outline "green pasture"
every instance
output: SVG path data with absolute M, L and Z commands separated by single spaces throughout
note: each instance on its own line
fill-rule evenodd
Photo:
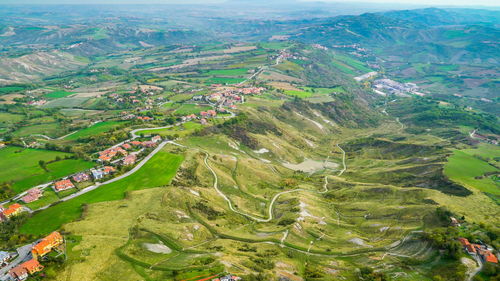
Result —
M 13 182 L 12 187 L 14 191 L 21 192 L 37 185 L 83 170 L 93 167 L 93 163 L 78 159 L 63 159 L 70 154 L 66 153 L 37 149 L 25 149 L 18 147 L 8 147 L 0 150 L 0 176 L 0 182 Z M 63 160 L 47 164 L 47 172 L 39 166 L 39 161 L 42 160 L 46 162 L 54 160 L 59 156 Z
M 205 75 L 220 76 L 240 76 L 245 75 L 248 73 L 249 69 L 247 68 L 236 68 L 232 69 L 219 69 L 211 70 L 204 74 L 207 74 Z
M 50 93 L 45 94 L 44 97 L 47 98 L 52 99 L 63 98 L 71 95 L 75 93 L 59 90 L 61 91 L 54 91 Z
M 125 122 L 117 121 L 106 121 L 104 122 L 100 122 L 93 125 L 87 128 L 81 130 L 65 138 L 65 140 L 76 140 L 80 138 L 83 138 L 99 134 L 110 130 L 124 123 Z
M 20 229 L 21 233 L 40 235 L 46 234 L 59 228 L 64 224 L 78 219 L 81 215 L 83 205 L 106 201 L 124 199 L 126 192 L 136 190 L 154 187 L 164 186 L 169 184 L 183 160 L 183 156 L 170 153 L 163 150 L 159 152 L 140 169 L 135 173 L 125 178 L 115 182 L 101 186 L 101 187 L 85 194 L 42 211 L 33 215 Z
M 485 161 L 473 155 L 489 155 L 489 157 L 499 157 L 497 152 L 492 151 L 486 152 L 485 148 L 477 150 L 456 150 L 449 158 L 444 170 L 445 174 L 452 180 L 469 188 L 473 188 L 496 195 L 500 195 L 500 187 L 490 177 L 476 178 L 482 176 L 488 172 L 498 172 L 498 169 L 494 167 Z

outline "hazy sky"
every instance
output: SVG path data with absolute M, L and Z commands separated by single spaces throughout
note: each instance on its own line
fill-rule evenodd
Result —
M 0 0 L 0 4 L 169 4 L 174 3 L 178 4 L 199 3 L 218 3 L 225 2 L 225 0 L 204 0 L 206 1 L 198 0 Z M 420 0 L 298 0 L 304 2 L 327 2 L 350 3 L 358 3 L 362 2 L 369 3 L 387 3 L 410 4 L 419 4 L 433 6 L 437 5 L 456 6 L 454 5 L 463 6 L 500 6 L 500 0 Z M 267 0 L 270 2 L 276 1 L 287 2 L 283 0 Z

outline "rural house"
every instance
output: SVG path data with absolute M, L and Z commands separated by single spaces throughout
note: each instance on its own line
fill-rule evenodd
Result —
M 26 195 L 21 198 L 21 200 L 25 203 L 29 203 L 33 202 L 37 200 L 42 196 L 42 192 L 40 189 L 36 188 L 31 188 L 33 189 L 28 190 Z
M 9 275 L 15 280 L 24 280 L 28 278 L 28 276 L 40 271 L 44 268 L 43 267 L 36 259 L 32 259 L 28 261 L 27 261 L 16 267 L 15 267 L 9 271 Z
M 44 238 L 37 244 L 32 248 L 32 253 L 35 258 L 43 256 L 47 254 L 52 251 L 52 249 L 60 245 L 64 242 L 64 240 L 62 236 L 59 232 L 53 232 Z
M 17 215 L 23 211 L 23 209 L 22 205 L 21 205 L 17 203 L 11 205 L 1 213 L 3 213 L 3 214 L 6 218 L 10 218 Z
M 136 154 L 133 154 L 126 156 L 123 161 L 123 165 L 128 166 L 128 165 L 132 165 L 136 162 L 137 158 Z
M 75 187 L 72 182 L 68 179 L 65 179 L 54 183 L 54 189 L 57 193 L 58 192 L 70 189 Z
M 75 182 L 80 183 L 80 182 L 89 181 L 90 179 L 90 178 L 89 174 L 85 173 L 79 173 L 77 174 L 72 177 Z

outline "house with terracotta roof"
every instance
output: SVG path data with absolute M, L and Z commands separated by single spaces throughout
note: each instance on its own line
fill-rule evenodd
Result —
M 135 146 L 139 146 L 142 145 L 142 142 L 138 141 L 132 141 L 129 143 Z
M 57 193 L 58 192 L 70 189 L 75 187 L 72 182 L 68 179 L 65 179 L 54 183 L 54 189 Z
M 30 260 L 25 262 L 13 268 L 9 271 L 9 275 L 15 280 L 24 280 L 35 273 L 40 271 L 44 268 L 36 259 L 32 259 Z
M 152 136 L 151 141 L 156 143 L 161 142 L 162 139 L 161 136 L 158 135 L 153 137 Z
M 62 236 L 59 232 L 55 231 L 50 234 L 44 238 L 37 244 L 32 248 L 32 255 L 36 258 L 41 257 L 51 252 L 53 248 L 57 247 L 62 244 L 64 240 Z
M 132 165 L 136 162 L 137 158 L 136 154 L 131 154 L 127 156 L 123 159 L 123 165 L 128 166 L 128 165 Z
M 9 274 L 12 278 L 13 280 L 17 280 L 22 281 L 20 280 L 25 280 L 29 277 L 28 272 L 25 268 L 20 265 L 10 269 Z
M 20 265 L 21 266 L 27 270 L 28 274 L 32 275 L 33 274 L 40 271 L 44 268 L 36 259 L 32 259 L 30 260 L 25 262 Z
M 103 167 L 102 172 L 105 174 L 103 175 L 107 175 L 115 172 L 117 170 L 114 167 L 110 166 L 107 166 Z
M 126 143 L 122 145 L 123 148 L 127 150 L 131 149 L 132 147 L 130 144 Z
M 22 205 L 18 204 L 19 203 L 15 203 L 11 205 L 6 209 L 2 212 L 3 214 L 6 218 L 10 218 L 19 214 L 23 211 L 23 209 Z
M 487 251 L 484 252 L 482 256 L 485 261 L 488 262 L 494 263 L 498 263 L 498 259 L 492 252 L 487 250 Z
M 36 188 L 31 188 L 33 189 L 28 190 L 26 195 L 21 198 L 21 200 L 25 203 L 29 203 L 33 202 L 37 200 L 42 196 L 42 192 L 40 189 Z

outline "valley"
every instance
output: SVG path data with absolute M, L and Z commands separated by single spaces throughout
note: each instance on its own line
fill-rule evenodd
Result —
M 209 280 L 229 274 L 247 280 L 476 280 L 498 280 L 500 267 L 486 257 L 498 255 L 499 169 L 498 75 L 498 56 L 493 52 L 499 16 L 486 10 L 471 10 L 481 16 L 481 23 L 458 9 L 417 9 L 309 19 L 268 19 L 255 31 L 253 19 L 226 17 L 227 23 L 210 16 L 192 18 L 179 12 L 176 22 L 151 21 L 145 9 L 131 18 L 127 9 L 114 12 L 114 23 L 81 21 L 92 12 L 90 6 L 79 11 L 79 18 L 69 19 L 60 14 L 52 20 L 66 23 L 48 27 L 34 15 L 24 26 L 9 16 L 0 21 L 0 102 L 0 198 L 1 204 L 0 249 L 12 256 L 2 264 L 4 276 L 27 261 L 37 260 L 44 268 L 29 274 L 28 280 Z M 62 234 L 63 240 L 42 256 L 23 252 L 54 232 Z M 463 238 L 479 249 L 471 253 Z M 209 21 L 202 29 L 198 24 L 200 18 Z M 404 34 L 393 26 L 405 27 Z

